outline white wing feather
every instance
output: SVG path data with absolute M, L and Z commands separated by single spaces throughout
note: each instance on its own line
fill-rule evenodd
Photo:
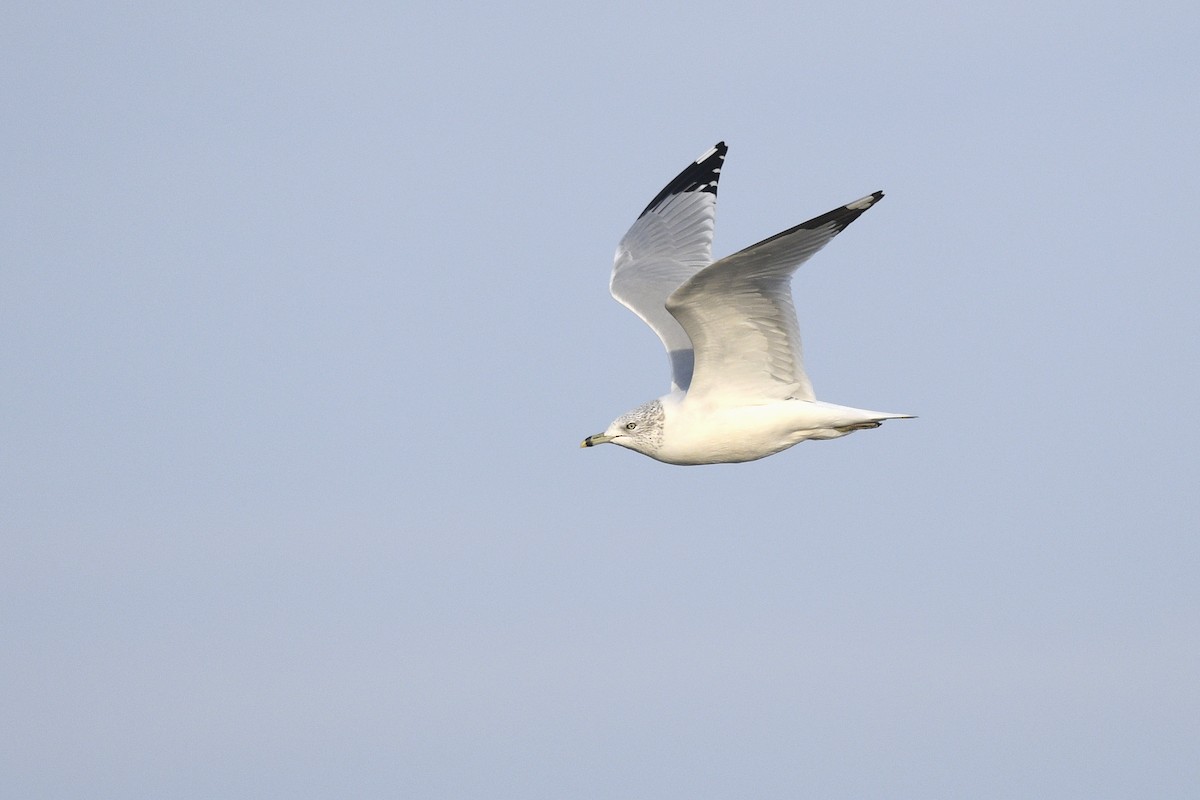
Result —
M 705 397 L 717 403 L 742 403 L 792 397 L 805 400 L 814 400 L 812 385 L 804 370 L 800 335 L 789 282 L 796 269 L 884 195 L 876 192 L 749 247 L 697 271 L 669 296 L 665 307 L 678 322 L 694 347 L 695 364 L 688 397 Z
M 655 197 L 620 242 L 616 253 L 610 285 L 611 294 L 649 325 L 661 339 L 672 362 L 672 389 L 687 390 L 692 376 L 692 342 L 679 323 L 666 309 L 667 298 L 687 280 L 711 263 L 711 246 L 714 226 L 717 183 L 727 148 L 721 141 L 686 168 Z

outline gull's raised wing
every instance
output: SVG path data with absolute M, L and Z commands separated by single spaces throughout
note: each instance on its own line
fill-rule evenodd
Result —
M 666 309 L 667 298 L 687 280 L 712 262 L 711 247 L 714 225 L 717 184 L 727 148 L 721 141 L 686 168 L 653 199 L 621 241 L 616 252 L 610 287 L 613 296 L 636 314 L 656 332 L 667 350 L 672 365 L 672 389 L 687 389 L 691 381 L 693 364 L 692 341 L 676 319 Z
M 708 397 L 717 402 L 734 401 L 745 403 L 763 399 L 814 399 L 812 386 L 803 368 L 801 341 L 789 281 L 796 269 L 884 195 L 877 191 L 717 261 L 694 274 L 670 296 L 665 306 L 687 334 L 695 351 L 695 366 L 688 397 Z

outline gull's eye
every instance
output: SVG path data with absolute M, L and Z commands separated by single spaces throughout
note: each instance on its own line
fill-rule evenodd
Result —
M 637 427 L 637 422 L 630 422 L 625 425 L 625 429 L 629 431 L 634 431 Z

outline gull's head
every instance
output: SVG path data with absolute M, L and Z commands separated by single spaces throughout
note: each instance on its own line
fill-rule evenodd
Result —
M 654 400 L 630 411 L 622 415 L 612 422 L 604 432 L 588 437 L 580 444 L 582 448 L 610 442 L 653 457 L 662 445 L 664 421 L 663 404 L 658 400 Z

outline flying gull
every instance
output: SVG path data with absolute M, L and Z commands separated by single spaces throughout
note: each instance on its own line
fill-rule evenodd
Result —
M 751 461 L 772 455 L 807 439 L 834 439 L 856 431 L 879 427 L 883 421 L 912 415 L 864 410 L 818 401 L 803 367 L 800 335 L 790 288 L 791 275 L 806 261 L 884 195 L 880 190 L 713 262 L 711 255 L 718 178 L 728 147 L 721 141 L 686 168 L 652 200 L 618 245 L 610 286 L 612 295 L 654 329 L 668 352 L 672 373 L 671 391 L 616 418 L 604 432 L 584 439 L 582 447 L 611 442 L 666 463 L 688 465 Z

